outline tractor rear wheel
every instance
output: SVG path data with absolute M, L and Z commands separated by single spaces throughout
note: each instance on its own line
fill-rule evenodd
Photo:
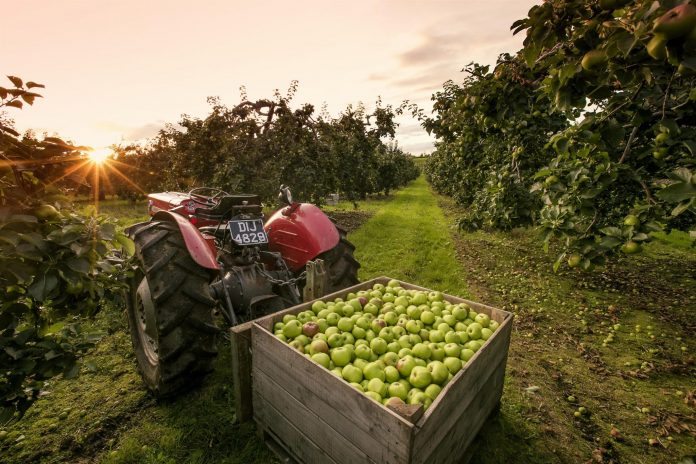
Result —
M 192 260 L 177 225 L 166 221 L 153 221 L 135 229 L 130 232 L 136 246 L 136 253 L 139 263 L 130 282 L 127 304 L 128 321 L 137 362 L 145 383 L 155 396 L 162 397 L 172 396 L 199 383 L 206 374 L 212 370 L 212 360 L 217 355 L 216 336 L 219 330 L 213 323 L 212 309 L 216 302 L 209 296 L 209 283 L 213 275 Z
M 347 240 L 345 231 L 339 228 L 340 239 L 338 244 L 332 249 L 318 257 L 324 261 L 325 267 L 329 275 L 327 293 L 331 293 L 359 283 L 357 275 L 360 265 L 353 255 L 355 247 L 352 243 Z

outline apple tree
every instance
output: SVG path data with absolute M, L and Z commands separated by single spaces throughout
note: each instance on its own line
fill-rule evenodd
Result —
M 114 246 L 130 249 L 133 243 L 116 231 L 113 223 L 104 217 L 82 214 L 71 208 L 59 187 L 82 155 L 82 149 L 55 137 L 47 137 L 40 140 L 30 136 L 20 136 L 7 117 L 0 120 L 0 287 L 0 425 L 18 419 L 38 396 L 46 380 L 61 374 L 67 378 L 75 377 L 79 371 L 78 358 L 94 345 L 97 336 L 81 331 L 79 322 L 82 317 L 95 314 L 103 297 L 111 298 L 119 286 L 120 270 L 105 258 Z M 31 105 L 40 95 L 34 90 L 44 86 L 9 75 L 11 86 L 0 87 L 0 109 L 20 109 L 26 104 Z
M 566 117 L 553 112 L 551 103 L 547 97 L 538 93 L 538 83 L 534 76 L 518 58 L 503 54 L 492 72 L 488 66 L 472 64 L 464 69 L 466 76 L 460 86 L 449 80 L 432 98 L 435 116 L 422 119 L 424 128 L 437 137 L 436 149 L 425 166 L 427 178 L 437 191 L 451 196 L 459 203 L 468 207 L 468 215 L 460 221 L 460 226 L 471 229 L 486 227 L 506 229 L 533 223 L 541 206 L 540 195 L 530 192 L 533 174 L 551 160 L 551 154 L 544 148 L 549 134 L 565 128 L 568 123 Z
M 553 159 L 537 173 L 533 190 L 541 193 L 543 202 L 539 221 L 546 233 L 546 242 L 557 238 L 565 247 L 558 257 L 556 267 L 566 257 L 571 266 L 590 267 L 614 253 L 637 253 L 654 231 L 693 227 L 696 220 L 696 89 L 696 7 L 689 1 L 615 0 L 553 0 L 531 8 L 528 17 L 512 24 L 515 33 L 526 31 L 524 47 L 520 52 L 530 70 L 541 76 L 540 95 L 554 102 L 558 111 L 567 113 L 574 124 L 552 136 L 547 146 L 554 151 Z

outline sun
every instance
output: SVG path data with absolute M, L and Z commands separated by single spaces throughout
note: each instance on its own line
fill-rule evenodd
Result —
M 94 163 L 99 165 L 105 163 L 109 157 L 114 152 L 108 148 L 97 148 L 99 149 L 94 149 L 88 152 L 88 158 Z

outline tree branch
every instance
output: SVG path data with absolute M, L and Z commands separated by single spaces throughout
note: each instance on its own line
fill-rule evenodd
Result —
M 630 148 L 638 130 L 638 126 L 634 126 L 632 130 L 623 153 L 618 163 L 622 164 L 630 150 Z

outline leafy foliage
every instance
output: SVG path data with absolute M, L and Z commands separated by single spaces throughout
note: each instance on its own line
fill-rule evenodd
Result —
M 495 79 L 475 65 L 461 88 L 447 83 L 443 92 L 435 94 L 437 117 L 423 121 L 441 140 L 427 168 L 428 175 L 437 189 L 454 195 L 460 203 L 472 206 L 472 218 L 484 217 L 484 226 L 503 228 L 522 223 L 538 223 L 544 231 L 546 247 L 551 240 L 558 240 L 565 245 L 556 262 L 556 269 L 565 257 L 571 266 L 591 267 L 615 253 L 636 253 L 656 230 L 693 227 L 696 219 L 696 190 L 693 172 L 696 155 L 696 91 L 696 6 L 686 1 L 579 0 L 554 0 L 532 7 L 527 18 L 515 22 L 512 27 L 515 33 L 526 31 L 524 46 L 513 59 L 503 58 L 498 64 L 503 82 L 511 61 L 516 72 L 515 93 L 505 93 L 505 87 L 489 86 Z M 502 150 L 491 150 L 511 137 L 507 134 L 487 131 L 496 112 L 491 110 L 490 100 L 508 103 L 505 121 L 517 121 L 518 145 L 529 155 L 527 168 L 519 172 L 520 195 L 503 195 L 493 187 L 506 188 L 513 157 L 495 158 Z M 529 108 L 515 102 L 524 97 L 536 106 L 543 121 L 529 137 L 525 129 L 532 121 Z M 455 103 L 472 105 L 469 113 L 452 111 Z M 458 143 L 464 153 L 455 152 L 453 145 Z M 515 154 L 511 144 L 506 144 L 507 153 Z M 489 84 L 481 96 L 475 90 Z M 474 131 L 476 123 L 486 131 Z M 531 193 L 524 191 L 532 183 Z
M 21 138 L 5 118 L 0 127 L 0 298 L 0 425 L 19 418 L 38 396 L 46 380 L 60 374 L 67 378 L 75 377 L 79 371 L 78 358 L 97 340 L 97 335 L 83 333 L 80 328 L 80 317 L 95 315 L 102 297 L 112 298 L 119 285 L 120 269 L 105 259 L 110 249 L 116 246 L 131 249 L 132 243 L 115 229 L 114 224 L 106 218 L 93 215 L 82 215 L 70 210 L 57 185 L 79 159 L 78 154 L 83 147 L 76 147 L 58 138 L 49 137 L 40 141 L 30 137 Z M 0 108 L 22 108 L 22 102 L 31 104 L 39 95 L 28 90 L 42 85 L 9 76 L 14 88 L 0 88 Z
M 211 97 L 212 110 L 205 120 L 184 116 L 177 126 L 170 125 L 144 147 L 132 146 L 119 148 L 119 162 L 128 167 L 128 177 L 144 192 L 166 189 L 187 190 L 197 186 L 216 186 L 229 191 L 257 193 L 267 200 L 274 198 L 280 184 L 290 185 L 296 198 L 321 204 L 328 193 L 339 192 L 352 201 L 370 194 L 396 188 L 415 178 L 418 172 L 411 158 L 394 145 L 388 146 L 382 139 L 394 137 L 394 111 L 378 102 L 375 110 L 370 114 L 361 106 L 347 109 L 335 119 L 323 114 L 317 117 L 313 106 L 308 103 L 295 110 L 290 105 L 297 86 L 294 82 L 285 97 L 276 91 L 273 99 L 249 101 L 243 93 L 241 103 L 231 108 L 224 105 L 217 99 Z M 132 191 L 134 185 L 122 182 L 120 188 Z
M 492 227 L 505 229 L 532 223 L 541 204 L 538 196 L 530 193 L 533 174 L 550 160 L 550 153 L 544 149 L 548 133 L 563 129 L 567 123 L 565 117 L 553 113 L 550 101 L 536 92 L 537 87 L 530 72 L 519 61 L 507 55 L 502 55 L 493 73 L 488 66 L 472 64 L 465 69 L 467 75 L 461 85 L 448 81 L 443 90 L 433 95 L 435 116 L 423 120 L 424 127 L 439 139 L 434 154 L 430 157 L 426 166 L 427 178 L 437 191 L 453 196 L 457 202 L 468 207 L 469 213 L 459 224 L 468 228 Z

